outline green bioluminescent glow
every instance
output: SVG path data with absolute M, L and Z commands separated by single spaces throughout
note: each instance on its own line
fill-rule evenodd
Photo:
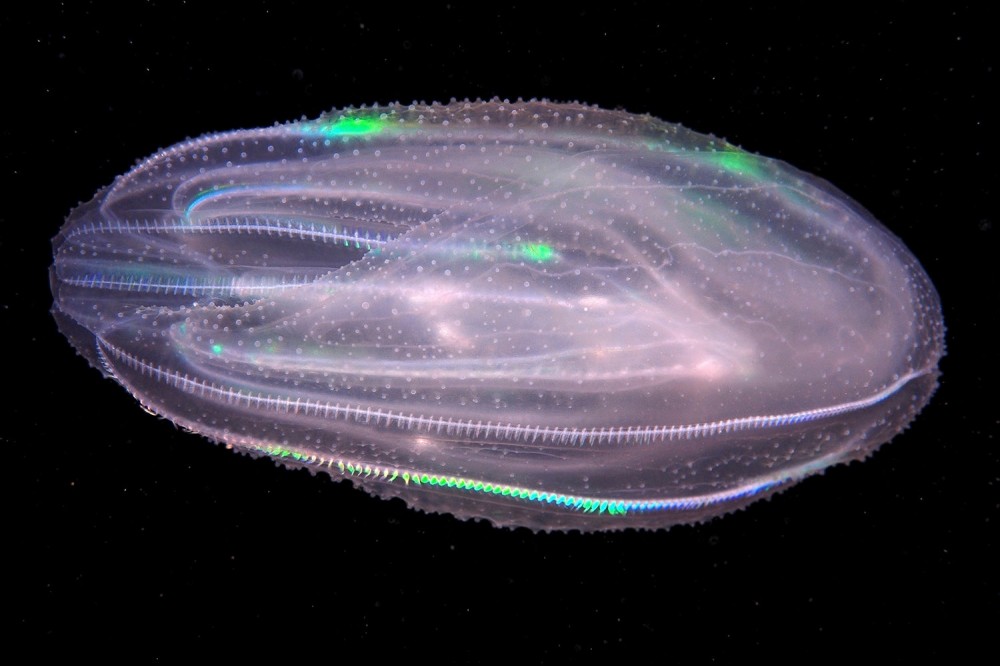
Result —
M 546 262 L 552 260 L 554 256 L 554 250 L 550 245 L 540 244 L 522 244 L 519 248 L 521 256 L 526 259 L 538 262 Z
M 518 243 L 504 244 L 471 243 L 459 246 L 442 246 L 439 251 L 446 256 L 467 258 L 477 262 L 488 261 L 494 262 L 511 260 L 544 263 L 558 261 L 560 258 L 553 245 L 542 243 Z M 370 248 L 373 252 L 381 248 Z
M 343 116 L 336 118 L 324 118 L 314 121 L 304 123 L 303 127 L 306 132 L 312 134 L 318 134 L 328 137 L 336 137 L 361 136 L 379 133 L 385 129 L 390 123 L 384 114 L 380 116 L 363 115 L 357 116 Z
M 223 345 L 217 343 L 212 345 L 211 349 L 214 354 L 219 355 L 222 353 L 223 349 Z
M 719 167 L 727 172 L 740 175 L 751 178 L 759 178 L 762 176 L 759 159 L 754 154 L 739 150 L 728 150 L 709 154 L 710 156 Z

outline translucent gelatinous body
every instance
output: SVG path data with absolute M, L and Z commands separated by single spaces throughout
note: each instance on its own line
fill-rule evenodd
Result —
M 863 457 L 907 426 L 935 389 L 944 335 L 939 300 L 924 271 L 902 243 L 838 190 L 791 167 L 657 119 L 580 105 L 496 102 L 345 110 L 308 122 L 203 137 L 155 154 L 73 213 L 56 239 L 51 279 L 58 325 L 80 352 L 150 408 L 182 426 L 241 449 L 350 478 L 377 495 L 402 497 L 414 507 L 541 529 L 660 527 L 722 514 L 835 463 Z

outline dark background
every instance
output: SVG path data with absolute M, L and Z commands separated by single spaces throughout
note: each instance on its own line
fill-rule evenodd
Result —
M 957 650 L 982 647 L 990 654 L 998 620 L 998 469 L 996 391 L 997 49 L 986 14 L 962 8 L 928 14 L 907 3 L 849 16 L 814 6 L 691 9 L 689 5 L 616 3 L 587 10 L 578 3 L 525 3 L 501 8 L 347 3 L 243 2 L 227 13 L 179 3 L 149 3 L 133 9 L 34 2 L 18 15 L 0 16 L 3 81 L 0 327 L 6 377 L 0 438 L 5 447 L 7 647 L 33 654 L 126 655 L 139 662 L 188 660 L 218 653 L 230 658 L 313 653 L 328 661 L 357 649 L 381 658 L 558 663 L 572 656 L 611 658 L 622 648 L 674 663 L 730 663 L 745 659 L 793 660 L 863 655 L 889 663 L 954 658 Z M 918 255 L 941 293 L 949 334 L 941 388 L 911 428 L 865 463 L 839 467 L 735 515 L 666 532 L 540 535 L 414 512 L 339 483 L 234 454 L 144 413 L 124 391 L 78 358 L 48 316 L 50 241 L 71 208 L 156 149 L 206 132 L 269 125 L 352 104 L 494 96 L 575 100 L 651 113 L 794 164 L 833 182 L 871 211 Z

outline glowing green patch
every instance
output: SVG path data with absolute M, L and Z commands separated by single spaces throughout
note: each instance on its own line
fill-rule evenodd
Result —
M 304 127 L 307 133 L 314 134 L 320 134 L 327 137 L 356 136 L 361 136 L 379 133 L 389 125 L 388 120 L 378 116 L 343 116 L 338 118 L 321 119 L 316 121 L 305 123 Z
M 736 150 L 732 151 L 722 151 L 711 154 L 718 166 L 727 172 L 754 178 L 761 177 L 758 159 L 755 155 L 743 151 Z
M 223 345 L 217 343 L 212 345 L 211 350 L 215 355 L 220 355 L 223 351 Z
M 551 246 L 543 244 L 524 244 L 519 247 L 522 256 L 526 259 L 538 262 L 544 262 L 552 260 L 555 252 Z

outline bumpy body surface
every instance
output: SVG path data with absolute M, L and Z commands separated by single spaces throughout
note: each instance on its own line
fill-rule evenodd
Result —
M 80 352 L 154 411 L 183 426 L 238 448 L 351 478 L 379 496 L 399 496 L 419 508 L 540 529 L 658 527 L 702 519 L 731 510 L 832 464 L 862 457 L 903 429 L 932 395 L 944 344 L 940 302 L 924 270 L 900 241 L 834 187 L 789 166 L 653 118 L 575 104 L 495 101 L 348 109 L 312 121 L 206 136 L 153 155 L 73 213 L 56 239 L 51 280 L 59 326 Z

